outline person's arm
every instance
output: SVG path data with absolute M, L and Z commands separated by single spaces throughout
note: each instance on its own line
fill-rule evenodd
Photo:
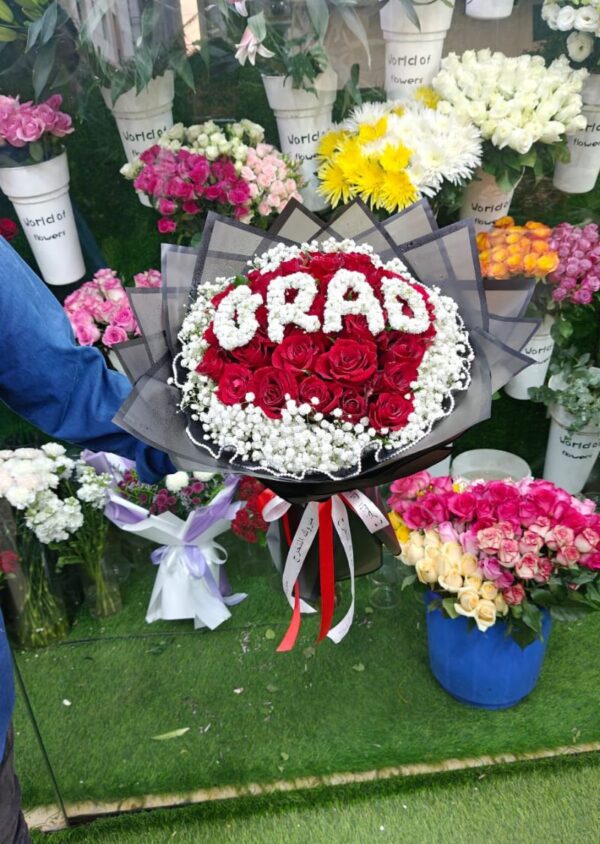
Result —
M 0 239 L 0 398 L 14 411 L 51 436 L 98 451 L 109 451 L 135 460 L 140 475 L 149 481 L 175 470 L 166 455 L 136 440 L 113 423 L 112 419 L 130 392 L 130 386 L 126 377 L 108 369 L 101 353 L 95 348 L 77 346 L 68 320 L 61 306 L 43 283 L 1 236 Z

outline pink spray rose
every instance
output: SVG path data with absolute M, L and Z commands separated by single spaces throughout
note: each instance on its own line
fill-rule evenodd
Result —
M 511 539 L 501 539 L 498 555 L 500 562 L 507 567 L 513 567 L 520 558 L 519 545 L 518 541 Z
M 536 553 L 528 552 L 515 562 L 515 572 L 517 576 L 525 580 L 534 579 L 539 574 L 538 557 Z
M 108 348 L 120 343 L 125 342 L 129 339 L 126 331 L 121 327 L 114 325 L 109 325 L 104 332 L 102 336 L 102 341 Z
M 522 584 L 518 583 L 506 588 L 502 592 L 505 602 L 510 606 L 516 606 L 522 603 L 525 597 L 525 590 Z

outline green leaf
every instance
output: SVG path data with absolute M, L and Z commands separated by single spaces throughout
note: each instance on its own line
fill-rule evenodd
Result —
M 145 89 L 153 76 L 153 61 L 149 49 L 145 47 L 141 47 L 136 52 L 134 62 L 134 70 L 136 90 L 138 93 Z
M 189 727 L 185 727 L 151 737 L 154 741 L 165 741 L 180 737 L 187 733 L 190 729 Z
M 265 631 L 265 638 L 269 640 L 271 640 L 275 639 L 276 635 L 275 631 L 273 629 L 269 628 Z
M 407 588 L 413 584 L 414 584 L 417 579 L 417 576 L 413 574 L 414 575 L 409 575 L 404 578 L 401 585 L 401 591 L 402 591 Z
M 325 38 L 329 24 L 329 12 L 326 0 L 306 0 L 306 6 L 309 18 L 316 35 L 318 39 L 322 42 Z
M 27 42 L 26 47 L 26 52 L 32 49 L 36 43 L 45 44 L 49 42 L 55 32 L 58 18 L 58 5 L 56 1 L 51 3 L 46 9 L 43 15 L 29 25 Z
M 457 612 L 454 606 L 456 598 L 452 597 L 447 597 L 442 600 L 442 606 L 444 610 L 449 617 L 453 619 L 457 618 L 459 614 Z
M 247 18 L 247 25 L 258 40 L 262 42 L 265 38 L 267 33 L 267 27 L 264 12 L 262 12 Z
M 400 0 L 400 4 L 403 8 L 404 12 L 413 25 L 420 31 L 421 27 L 419 19 L 414 7 L 412 0 Z
M 191 65 L 185 53 L 179 51 L 169 56 L 169 65 L 191 90 L 195 92 L 195 84 Z
M 355 36 L 365 51 L 367 58 L 369 68 L 371 65 L 371 56 L 368 35 L 360 18 L 354 10 L 346 7 L 339 7 L 338 11 L 345 25 Z
M 584 603 L 578 604 L 569 603 L 561 605 L 553 606 L 549 608 L 553 619 L 563 622 L 572 622 L 577 621 L 588 615 L 592 612 L 594 612 L 594 608 Z
M 364 664 L 359 662 L 359 663 L 353 665 L 352 668 L 354 671 L 359 672 L 359 673 L 364 672 L 365 668 Z
M 33 83 L 35 98 L 39 100 L 48 82 L 54 66 L 57 42 L 54 40 L 43 45 L 39 50 L 36 56 L 33 68 Z
M 524 624 L 532 630 L 535 634 L 541 638 L 542 634 L 542 626 L 543 616 L 541 610 L 536 605 L 529 601 L 526 601 L 521 605 L 523 610 L 522 615 L 522 620 Z
M 20 36 L 16 31 L 0 25 L 0 42 L 3 43 L 13 42 L 14 41 L 19 40 Z
M 11 24 L 14 20 L 14 15 L 11 9 L 8 5 L 4 0 L 0 0 L 0 20 Z

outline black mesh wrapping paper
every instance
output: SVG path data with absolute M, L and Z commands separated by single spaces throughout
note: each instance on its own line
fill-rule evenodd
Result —
M 360 201 L 354 201 L 325 224 L 300 204 L 291 201 L 268 233 L 210 213 L 201 244 L 197 250 L 164 244 L 162 255 L 162 288 L 130 291 L 132 303 L 144 336 L 115 349 L 133 385 L 132 393 L 115 418 L 115 422 L 140 439 L 167 452 L 178 467 L 189 470 L 230 471 L 256 476 L 283 498 L 299 504 L 351 489 L 367 489 L 426 468 L 447 456 L 449 444 L 476 423 L 490 417 L 492 394 L 532 361 L 520 352 L 539 323 L 522 317 L 532 295 L 534 281 L 522 278 L 511 280 L 507 287 L 497 285 L 485 289 L 480 274 L 474 231 L 469 220 L 439 229 L 425 200 L 380 223 Z M 171 383 L 173 360 L 179 350 L 178 335 L 189 299 L 203 282 L 246 272 L 248 260 L 279 242 L 298 243 L 314 240 L 321 242 L 331 237 L 369 244 L 384 261 L 398 256 L 410 272 L 426 286 L 436 285 L 457 302 L 475 353 L 468 390 L 456 393 L 454 411 L 434 425 L 433 430 L 411 448 L 379 462 L 368 456 L 358 476 L 351 471 L 335 480 L 315 473 L 300 481 L 277 478 L 265 470 L 214 457 L 191 441 L 186 429 L 195 427 L 178 409 L 179 391 Z

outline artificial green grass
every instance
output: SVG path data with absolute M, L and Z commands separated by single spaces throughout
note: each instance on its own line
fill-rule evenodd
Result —
M 154 572 L 146 568 L 146 589 L 134 585 L 140 598 L 136 624 L 127 635 L 118 616 L 105 621 L 94 639 L 78 625 L 71 634 L 73 641 L 38 652 L 16 655 L 64 801 L 109 800 L 155 793 L 183 793 L 195 789 L 351 771 L 490 754 L 532 751 L 600 740 L 600 663 L 590 645 L 600 633 L 600 617 L 554 628 L 539 685 L 530 698 L 513 709 L 495 713 L 466 708 L 444 693 L 428 670 L 423 608 L 409 591 L 403 594 L 398 610 L 371 610 L 369 580 L 359 581 L 357 613 L 352 631 L 338 647 L 327 641 L 315 649 L 316 619 L 306 619 L 297 648 L 290 654 L 275 653 L 289 616 L 283 597 L 262 577 L 243 575 L 232 560 L 230 574 L 234 588 L 250 593 L 246 602 L 235 609 L 233 618 L 215 632 L 191 632 L 191 622 L 172 625 L 163 633 L 143 624 L 143 616 Z M 35 745 L 19 738 L 16 755 L 27 806 L 53 801 L 46 776 L 39 776 Z M 153 737 L 187 727 L 186 735 L 160 742 Z
M 458 844 L 491 840 L 530 844 L 596 841 L 600 811 L 600 758 L 590 755 L 581 758 L 478 771 L 404 781 L 397 780 L 286 795 L 252 798 L 106 819 L 49 836 L 33 832 L 33 844 L 162 844 L 171 840 L 185 844 L 208 842 L 247 844 L 294 844 L 335 842 L 406 841 L 427 844 L 452 841 Z

